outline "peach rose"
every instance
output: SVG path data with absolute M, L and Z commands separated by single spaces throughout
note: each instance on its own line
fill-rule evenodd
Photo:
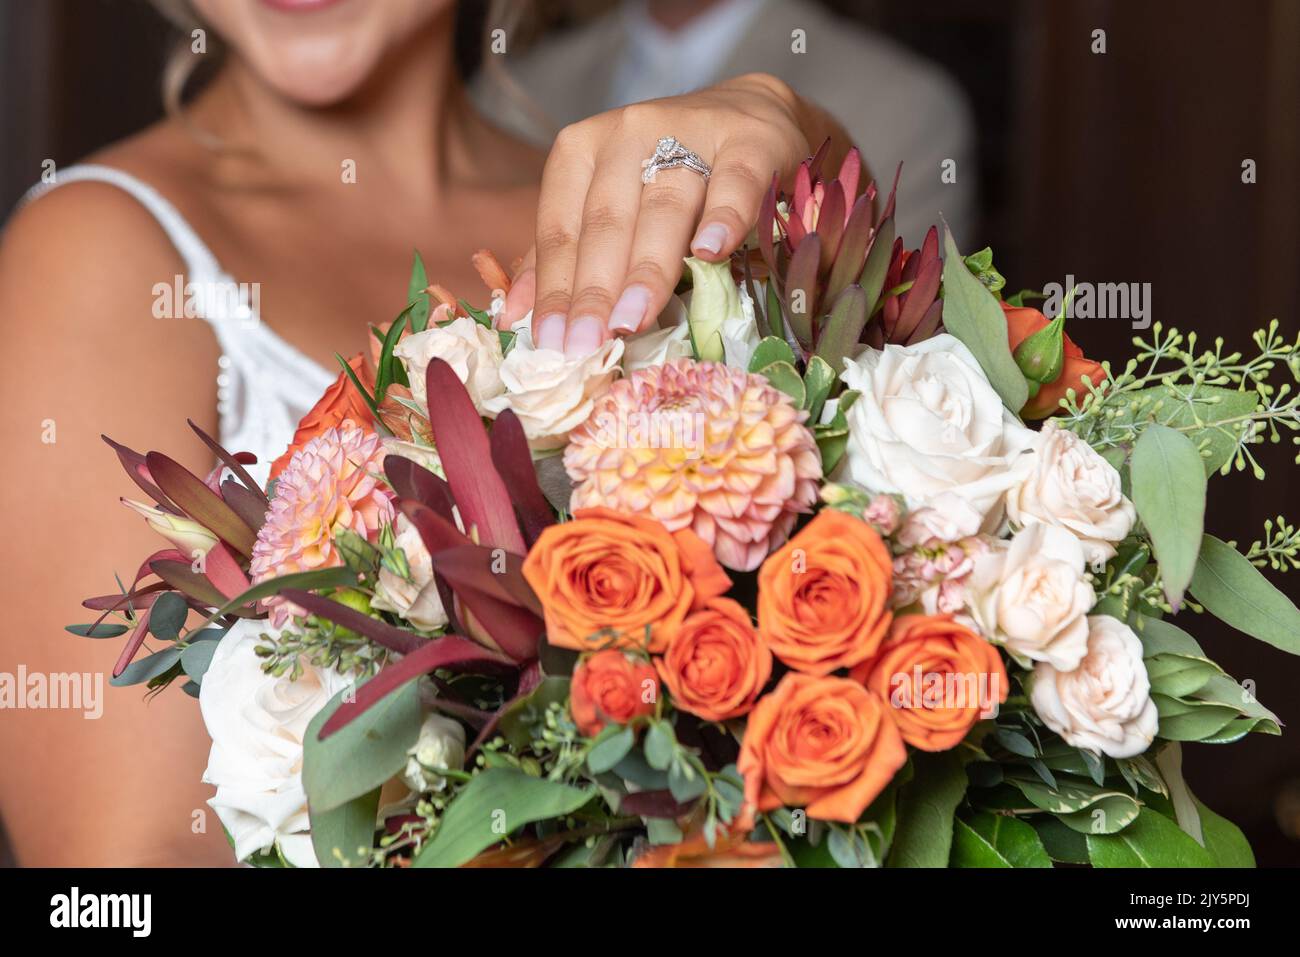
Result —
M 270 479 L 276 479 L 290 461 L 294 453 L 311 440 L 329 429 L 338 427 L 347 419 L 366 429 L 373 429 L 373 415 L 346 373 L 340 372 L 338 377 L 312 409 L 300 421 L 289 448 L 272 463 L 269 474 Z M 360 352 L 347 362 L 362 384 L 373 393 L 374 379 Z
M 610 648 L 592 654 L 579 663 L 573 674 L 570 689 L 570 709 L 578 730 L 585 736 L 594 737 L 609 723 L 626 724 L 635 717 L 654 713 L 659 687 L 654 667 L 647 661 L 630 656 L 622 650 Z
M 850 675 L 892 706 L 894 719 L 906 743 L 925 751 L 945 751 L 957 745 L 980 718 L 991 716 L 1008 695 L 1008 678 L 997 650 L 972 630 L 947 615 L 908 615 L 896 618 L 878 656 L 854 669 Z
M 774 654 L 793 669 L 823 676 L 837 669 L 858 664 L 874 655 L 889 626 L 891 615 L 887 608 L 892 582 L 892 559 L 880 536 L 868 523 L 839 510 L 824 509 L 797 535 L 765 560 L 759 572 L 758 620 L 760 633 Z
M 575 510 L 574 520 L 548 527 L 529 551 L 522 572 L 542 603 L 549 643 L 578 651 L 609 646 L 662 652 L 687 615 L 725 592 L 732 584 L 707 544 L 687 528 L 670 534 L 659 522 L 603 508 Z
M 1060 399 L 1065 398 L 1067 390 L 1073 388 L 1079 395 L 1086 387 L 1081 384 L 1081 378 L 1085 376 L 1098 386 L 1105 378 L 1105 371 L 1100 363 L 1085 358 L 1082 350 L 1063 332 L 1063 364 L 1061 374 L 1050 383 L 1043 383 L 1037 392 L 1021 410 L 1021 417 L 1028 419 L 1040 419 L 1058 412 Z M 1046 327 L 1049 321 L 1043 313 L 1030 307 L 1015 307 L 1003 302 L 1002 307 L 1007 322 L 1009 346 L 1013 352 L 1026 338 Z
M 734 600 L 716 597 L 704 608 L 688 616 L 670 640 L 664 657 L 656 659 L 656 666 L 677 707 L 708 721 L 722 721 L 748 713 L 772 674 L 772 657 L 751 623 L 749 613 Z
M 906 747 L 885 701 L 859 683 L 846 678 L 813 676 L 792 672 L 786 674 L 774 690 L 762 698 L 748 718 L 737 766 L 745 781 L 745 799 L 761 813 L 781 807 L 803 807 L 811 818 L 854 823 L 891 780 L 907 758 Z

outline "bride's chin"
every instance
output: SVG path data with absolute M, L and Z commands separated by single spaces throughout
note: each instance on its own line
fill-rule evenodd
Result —
M 248 64 L 264 83 L 282 97 L 305 107 L 327 107 L 343 102 L 362 88 L 377 66 L 378 58 L 354 47 L 339 49 L 331 44 L 329 49 L 315 49 L 296 55 L 282 56 Z

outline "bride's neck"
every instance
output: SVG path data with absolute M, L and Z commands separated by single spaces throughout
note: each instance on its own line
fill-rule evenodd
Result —
M 493 132 L 472 109 L 456 69 L 450 23 L 439 20 L 409 38 L 401 48 L 392 50 L 362 86 L 342 102 L 325 107 L 308 107 L 286 98 L 265 84 L 241 58 L 233 54 L 193 106 L 194 122 L 217 137 L 232 175 L 244 174 L 302 185 L 338 185 L 351 165 L 356 181 L 382 182 L 415 202 L 433 202 L 456 184 L 482 172 L 474 159 Z

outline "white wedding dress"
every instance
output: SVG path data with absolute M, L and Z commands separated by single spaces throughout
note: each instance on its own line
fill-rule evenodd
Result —
M 111 184 L 132 195 L 158 222 L 179 253 L 184 265 L 183 285 L 187 296 L 193 293 L 202 318 L 212 326 L 222 351 L 216 376 L 220 422 L 219 441 L 229 452 L 246 451 L 256 455 L 259 463 L 248 470 L 255 480 L 266 483 L 270 463 L 288 448 L 298 422 L 337 377 L 278 336 L 262 322 L 245 291 L 241 299 L 228 294 L 238 286 L 175 207 L 149 185 L 120 170 L 100 165 L 82 164 L 57 172 L 57 182 L 37 184 L 22 198 L 23 205 L 64 184 L 91 180 Z M 176 409 L 171 413 L 182 417 L 195 415 L 202 410 Z M 174 304 L 179 311 L 183 300 Z

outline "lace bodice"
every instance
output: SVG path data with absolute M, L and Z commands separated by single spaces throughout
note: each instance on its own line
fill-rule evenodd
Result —
M 192 295 L 199 317 L 211 324 L 221 349 L 216 376 L 220 424 L 219 441 L 228 451 L 250 451 L 258 457 L 258 464 L 248 470 L 257 481 L 265 483 L 270 463 L 288 447 L 298 422 L 334 380 L 336 376 L 292 346 L 261 321 L 258 307 L 260 295 L 255 285 L 241 285 L 223 271 L 214 256 L 174 206 L 149 185 L 118 169 L 86 163 L 58 171 L 57 182 L 36 185 L 22 200 L 28 203 L 58 186 L 77 181 L 107 182 L 129 193 L 154 216 L 180 254 L 185 270 L 181 285 L 182 298 L 172 304 L 178 311 Z M 198 410 L 177 410 L 177 415 L 189 415 Z

